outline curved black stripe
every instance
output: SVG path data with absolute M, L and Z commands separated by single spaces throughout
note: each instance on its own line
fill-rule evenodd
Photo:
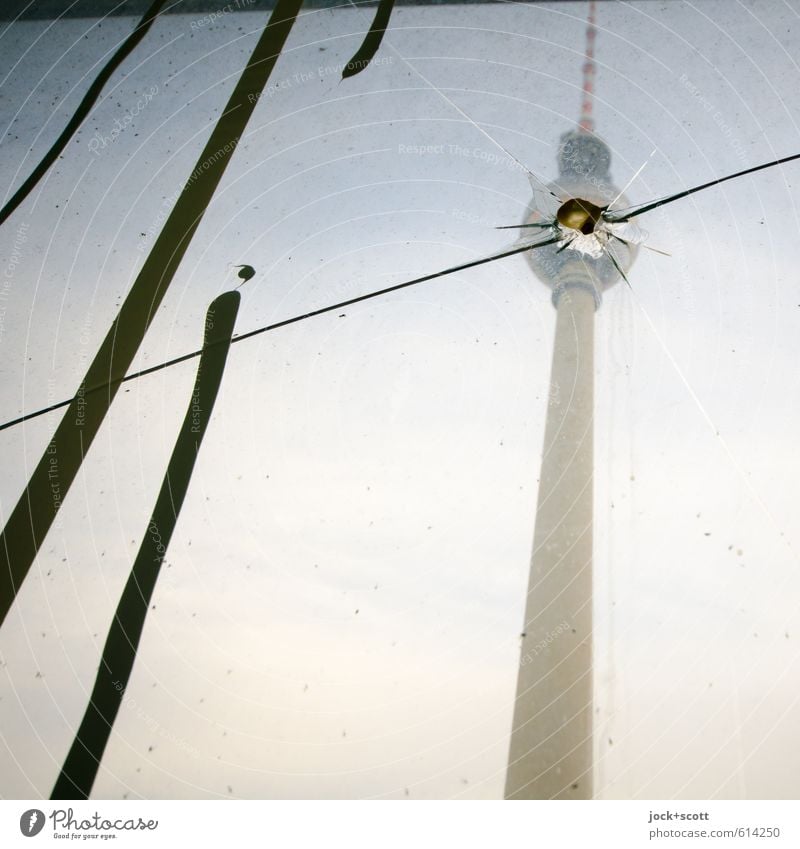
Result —
M 380 0 L 373 22 L 361 46 L 342 71 L 342 80 L 351 77 L 359 73 L 366 68 L 379 49 L 386 29 L 389 23 L 395 0 Z
M 456 266 L 344 301 L 268 325 L 235 337 L 231 342 L 236 343 L 260 334 L 271 331 L 348 306 L 444 276 L 561 241 L 562 236 L 515 248 L 504 252 Z M 174 365 L 187 361 L 200 355 L 202 351 L 195 351 L 125 376 L 114 381 L 108 381 L 80 390 L 76 396 L 0 424 L 0 431 L 61 408 L 98 391 L 148 375 Z
M 136 27 L 95 78 L 67 125 L 32 172 L 0 211 L 0 226 L 4 223 L 30 193 L 62 152 L 97 100 L 104 86 L 113 73 L 144 37 L 167 0 L 154 0 Z
M 104 647 L 89 704 L 51 795 L 51 799 L 88 798 L 129 681 L 155 584 L 190 483 L 196 458 L 211 416 L 222 378 L 240 301 L 239 292 L 226 292 L 214 300 L 207 311 L 205 337 L 193 392 L 146 532 L 116 610 Z
M 647 203 L 631 212 L 624 210 L 616 212 L 607 212 L 603 214 L 603 219 L 610 223 L 621 223 L 626 222 L 633 218 L 657 208 L 673 202 L 710 187 L 718 185 L 726 181 L 785 163 L 800 159 L 800 154 L 795 154 L 732 174 L 677 193 L 655 201 Z

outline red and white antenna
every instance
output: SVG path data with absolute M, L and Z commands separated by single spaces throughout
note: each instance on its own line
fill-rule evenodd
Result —
M 587 24 L 585 60 L 583 67 L 583 87 L 580 120 L 578 126 L 581 132 L 594 133 L 594 121 L 592 115 L 593 107 L 594 85 L 596 70 L 596 65 L 594 57 L 595 42 L 597 33 L 596 20 L 596 0 L 590 0 Z

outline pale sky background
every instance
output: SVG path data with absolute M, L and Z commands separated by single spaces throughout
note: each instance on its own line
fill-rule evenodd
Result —
M 130 687 L 94 789 L 97 798 L 282 797 L 497 798 L 502 795 L 531 542 L 555 312 L 523 258 L 511 258 L 234 345 L 219 400 L 156 592 Z M 797 798 L 800 793 L 800 533 L 798 209 L 799 163 L 707 191 L 638 219 L 667 258 L 641 250 L 626 286 L 610 290 L 597 317 L 595 543 L 597 793 L 604 798 Z M 370 16 L 357 10 L 307 10 L 297 22 L 261 102 L 133 366 L 139 368 L 200 347 L 204 313 L 212 297 L 238 283 L 231 264 L 250 263 L 258 275 L 243 287 L 238 332 L 502 249 L 511 239 L 492 227 L 521 221 L 531 195 L 527 176 L 444 98 L 441 92 L 530 168 L 553 180 L 557 140 L 578 118 L 587 2 L 397 9 L 375 66 L 340 85 L 338 69 L 355 52 Z M 73 394 L 142 262 L 164 205 L 188 176 L 268 14 L 230 13 L 210 28 L 183 14 L 161 19 L 127 62 L 46 181 L 0 230 L 0 417 L 3 421 Z M 196 361 L 124 385 L 0 634 L 0 796 L 48 796 L 86 705 L 108 626 L 143 533 L 192 390 Z M 800 150 L 800 76 L 796 63 L 800 2 L 600 3 L 595 126 L 612 150 L 612 175 L 621 187 L 656 149 L 628 196 L 637 203 Z M 63 126 L 95 72 L 91 66 L 131 30 L 132 18 L 7 24 L 1 35 L 2 189 L 18 185 Z M 0 511 L 8 516 L 61 416 L 57 413 L 1 433 Z M 126 129 L 95 155 L 90 141 L 111 134 L 117 118 Z M 130 122 L 124 117 L 154 85 L 158 91 Z M 444 145 L 444 153 L 410 154 L 412 145 Z

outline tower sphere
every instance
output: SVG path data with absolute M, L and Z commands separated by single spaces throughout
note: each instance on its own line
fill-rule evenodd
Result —
M 557 198 L 546 196 L 544 201 L 554 208 L 539 209 L 535 197 L 524 222 L 531 223 L 555 220 L 561 225 L 571 226 L 585 233 L 591 233 L 595 214 L 618 197 L 618 189 L 611 183 L 610 170 L 611 156 L 609 148 L 598 136 L 583 130 L 574 130 L 561 135 L 557 158 L 560 177 L 547 187 Z M 535 274 L 553 291 L 553 302 L 556 306 L 560 295 L 569 288 L 581 288 L 591 290 L 596 306 L 600 305 L 603 292 L 620 280 L 620 275 L 610 258 L 604 254 L 598 258 L 554 245 L 528 252 L 527 256 Z M 615 241 L 612 248 L 621 268 L 627 272 L 636 254 L 636 248 Z M 626 206 L 625 198 L 619 198 L 615 207 Z

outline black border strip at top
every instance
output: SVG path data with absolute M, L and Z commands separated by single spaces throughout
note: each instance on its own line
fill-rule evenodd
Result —
M 0 22 L 19 20 L 53 20 L 59 18 L 99 18 L 107 16 L 141 16 L 147 7 L 149 0 L 47 0 L 1 0 L 0 5 Z M 247 12 L 270 11 L 275 7 L 276 0 L 179 0 L 164 13 L 173 14 L 206 15 L 223 10 L 227 12 Z M 395 6 L 475 5 L 493 3 L 508 3 L 508 0 L 396 0 Z M 352 10 L 352 4 L 346 0 L 304 0 L 304 9 L 345 8 Z M 377 6 L 380 0 L 353 0 L 357 6 Z M 526 0 L 530 2 L 575 2 L 575 0 Z

